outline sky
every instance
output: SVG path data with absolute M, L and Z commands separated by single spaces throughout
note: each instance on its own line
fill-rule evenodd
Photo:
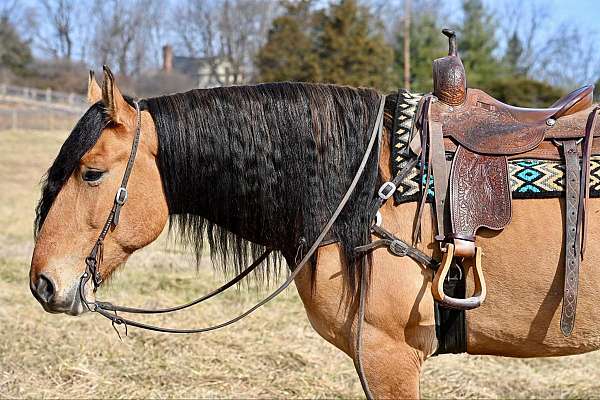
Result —
M 522 0 L 521 3 L 526 7 L 532 3 L 543 3 L 550 11 L 550 17 L 548 21 L 549 24 L 558 23 L 567 20 L 584 29 L 588 29 L 596 33 L 600 33 L 600 0 L 548 0 L 542 1 Z M 507 1 L 503 0 L 485 0 L 488 5 L 495 6 L 500 6 Z M 456 4 L 459 9 L 461 0 L 450 0 Z
M 575 0 L 565 1 L 555 0 L 550 2 L 554 11 L 555 14 L 563 16 L 584 29 L 590 29 L 597 33 L 600 32 L 600 0 Z

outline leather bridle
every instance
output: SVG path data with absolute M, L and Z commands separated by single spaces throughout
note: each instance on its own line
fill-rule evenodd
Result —
M 376 142 L 381 144 L 381 134 L 383 127 L 383 118 L 385 102 L 385 96 L 381 96 L 380 103 L 375 123 L 372 129 L 367 147 L 357 171 L 349 187 L 333 213 L 310 248 L 300 261 L 294 267 L 291 274 L 276 290 L 252 307 L 235 317 L 221 323 L 207 327 L 188 329 L 178 329 L 155 326 L 121 317 L 118 312 L 145 314 L 155 314 L 172 312 L 193 306 L 211 298 L 239 282 L 264 261 L 274 249 L 268 248 L 249 266 L 233 279 L 211 292 L 186 304 L 169 308 L 155 309 L 144 309 L 114 305 L 108 302 L 95 301 L 88 301 L 85 295 L 85 287 L 88 281 L 92 280 L 95 292 L 103 281 L 99 269 L 103 254 L 103 243 L 110 230 L 118 225 L 120 212 L 128 197 L 127 186 L 134 164 L 141 134 L 141 112 L 138 102 L 134 101 L 136 116 L 136 128 L 129 158 L 119 187 L 116 193 L 112 208 L 102 229 L 93 247 L 85 261 L 86 267 L 81 277 L 78 290 L 80 298 L 89 311 L 98 313 L 111 321 L 116 330 L 116 325 L 124 325 L 127 333 L 127 325 L 153 331 L 169 333 L 198 333 L 210 331 L 222 328 L 237 322 L 255 311 L 276 297 L 287 288 L 307 265 L 323 241 L 351 197 L 365 169 Z M 360 350 L 362 346 L 362 328 L 365 310 L 367 265 L 363 257 L 362 270 L 359 291 L 359 302 L 355 364 L 364 390 L 368 398 L 372 398 L 363 369 L 360 354 Z
M 99 270 L 99 266 L 102 260 L 103 254 L 103 243 L 110 229 L 116 227 L 119 222 L 121 209 L 128 199 L 127 185 L 134 165 L 140 139 L 141 131 L 141 114 L 138 102 L 134 102 L 136 114 L 136 128 L 130 154 L 128 160 L 121 182 L 114 199 L 113 205 L 105 223 L 93 247 L 85 261 L 86 269 L 81 278 L 79 288 L 79 292 L 81 299 L 90 311 L 94 311 L 95 304 L 87 302 L 84 291 L 86 282 L 91 279 L 94 286 L 94 291 L 100 286 L 102 279 Z

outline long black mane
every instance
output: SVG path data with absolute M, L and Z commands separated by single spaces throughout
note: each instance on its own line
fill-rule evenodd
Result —
M 213 259 L 225 266 L 233 265 L 237 271 L 244 266 L 249 257 L 269 247 L 280 250 L 287 260 L 293 262 L 294 256 L 311 244 L 339 202 L 353 178 L 369 140 L 369 131 L 374 126 L 380 95 L 373 90 L 319 84 L 275 83 L 199 90 L 144 100 L 140 105 L 153 116 L 159 140 L 158 163 L 171 216 L 172 227 L 178 230 L 184 243 L 189 244 L 200 258 L 206 238 Z M 373 151 L 364 175 L 355 193 L 333 228 L 331 236 L 341 243 L 352 287 L 354 282 L 355 258 L 352 249 L 368 240 L 368 206 L 376 187 L 379 148 Z M 86 119 L 99 120 L 89 110 L 69 137 L 48 173 L 36 220 L 38 230 L 57 192 L 73 170 L 71 158 L 80 157 L 98 140 L 97 127 L 87 127 Z M 64 146 L 76 140 L 81 147 L 63 155 Z M 85 127 L 90 137 L 80 133 Z

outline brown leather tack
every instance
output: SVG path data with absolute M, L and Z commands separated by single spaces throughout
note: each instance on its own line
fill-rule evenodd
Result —
M 565 336 L 569 336 L 572 332 L 574 325 L 575 316 L 577 301 L 578 281 L 580 260 L 579 249 L 576 236 L 577 232 L 578 209 L 580 193 L 580 175 L 579 158 L 577 154 L 576 145 L 574 139 L 564 143 L 564 153 L 566 164 L 566 186 L 565 247 L 565 271 L 563 301 L 560 324 L 561 330 Z
M 509 158 L 533 158 L 549 160 L 564 160 L 566 169 L 565 274 L 563 304 L 560 327 L 565 336 L 570 335 L 574 327 L 577 299 L 579 265 L 585 252 L 587 211 L 586 206 L 590 188 L 591 154 L 600 154 L 600 144 L 594 144 L 594 137 L 600 136 L 600 125 L 596 122 L 600 107 L 592 109 L 593 84 L 575 90 L 557 101 L 548 108 L 521 108 L 502 103 L 479 89 L 465 89 L 466 74 L 456 48 L 456 37 L 453 31 L 443 31 L 449 39 L 449 55 L 433 62 L 435 100 L 426 95 L 430 107 L 427 113 L 420 113 L 422 134 L 421 166 L 427 164 L 427 182 L 424 186 L 422 204 L 427 192 L 432 171 L 435 185 L 436 211 L 438 226 L 437 238 L 445 252 L 440 267 L 436 273 L 432 287 L 433 296 L 440 304 L 465 310 L 479 307 L 485 298 L 485 283 L 481 267 L 481 249 L 475 245 L 476 231 L 482 227 L 497 230 L 503 229 L 511 221 L 511 195 L 507 162 Z M 455 257 L 462 257 L 463 261 L 476 261 L 476 284 L 483 290 L 477 290 L 475 295 L 466 299 L 451 298 L 444 293 L 444 282 Z M 443 147 L 454 154 L 448 185 L 450 195 L 446 206 L 450 213 L 452 232 L 443 232 L 443 186 L 438 189 L 440 179 L 445 180 L 442 158 Z
M 480 227 L 484 227 L 495 230 L 502 230 L 511 221 L 511 192 L 508 177 L 507 157 L 503 156 L 487 156 L 474 153 L 463 147 L 459 147 L 454 158 L 450 178 L 450 209 L 453 233 L 458 235 L 469 236 L 474 236 Z

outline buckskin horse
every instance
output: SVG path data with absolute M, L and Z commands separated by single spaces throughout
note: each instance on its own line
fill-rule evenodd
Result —
M 240 316 L 214 327 L 182 330 L 154 327 L 122 317 L 118 312 L 151 312 L 97 301 L 96 289 L 137 250 L 155 240 L 169 220 L 200 258 L 206 238 L 213 259 L 238 273 L 235 279 L 212 293 L 183 306 L 153 311 L 166 312 L 193 305 L 232 286 L 276 250 L 291 268 L 290 278 L 265 301 L 270 300 L 294 280 L 311 325 L 322 337 L 354 359 L 367 397 L 418 398 L 422 363 L 435 353 L 462 352 L 520 357 L 556 356 L 583 353 L 600 348 L 600 313 L 595 296 L 600 283 L 598 264 L 600 227 L 594 137 L 600 135 L 591 101 L 591 86 L 575 91 L 546 109 L 523 109 L 503 104 L 480 91 L 467 87 L 453 32 L 445 31 L 450 41 L 449 55 L 434 62 L 434 93 L 415 97 L 406 92 L 381 97 L 375 90 L 319 84 L 279 83 L 198 90 L 139 101 L 122 96 L 109 69 L 105 67 L 102 89 L 90 73 L 88 96 L 91 106 L 73 129 L 46 175 L 36 216 L 36 239 L 30 274 L 30 290 L 46 311 L 76 315 L 93 310 L 117 323 L 170 332 L 200 332 L 224 326 L 257 309 L 264 301 Z M 531 179 L 532 168 L 541 173 L 540 162 L 549 162 L 558 175 L 542 178 L 553 190 Z M 517 189 L 518 174 L 529 180 Z

